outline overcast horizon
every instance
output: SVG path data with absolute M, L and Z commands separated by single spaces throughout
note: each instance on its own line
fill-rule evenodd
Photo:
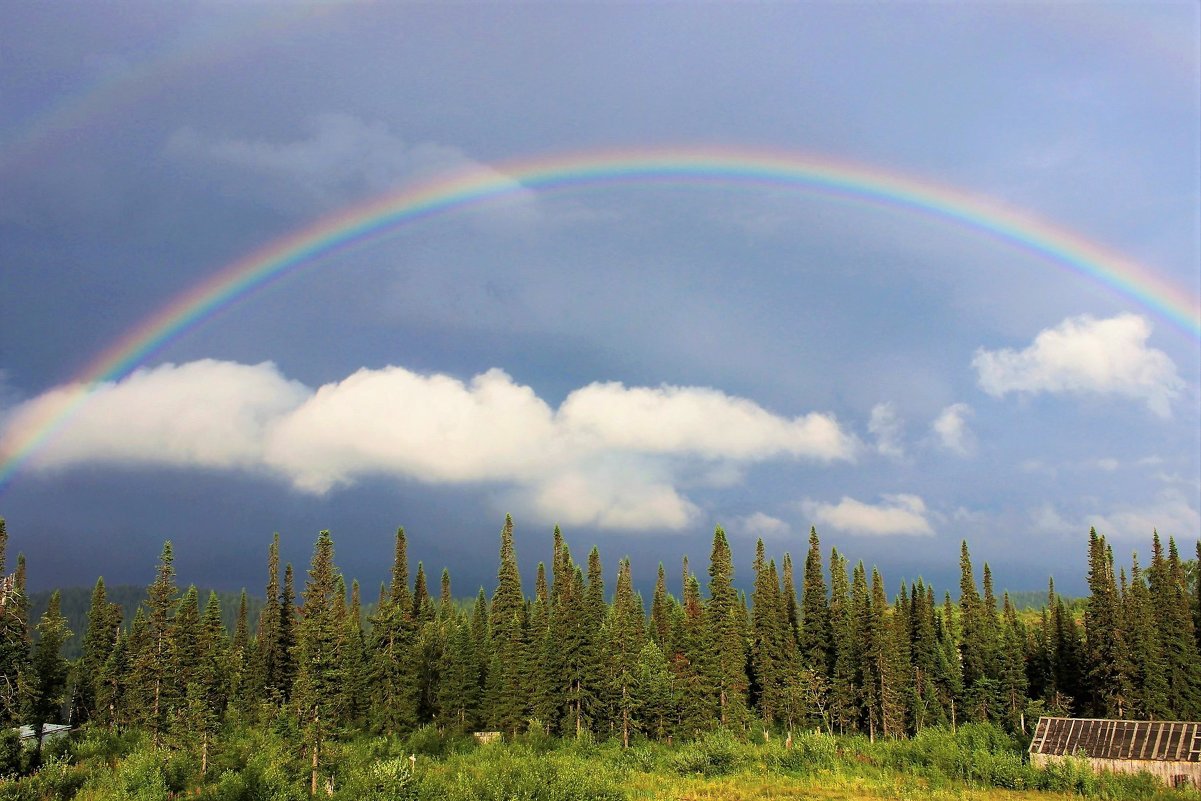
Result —
M 731 535 L 739 586 L 749 586 L 755 538 L 802 563 L 810 527 L 850 559 L 879 567 L 891 592 L 920 575 L 941 591 L 956 589 L 960 539 L 1003 589 L 1083 592 L 1088 528 L 1106 534 L 1120 563 L 1148 553 L 1153 528 L 1190 556 L 1201 527 L 1201 15 L 1196 3 L 1099 4 L 481 5 L 71 2 L 9 5 L 0 11 L 0 481 L 11 551 L 27 554 L 31 587 L 150 582 L 163 539 L 174 541 L 180 581 L 261 593 L 271 533 L 280 531 L 284 560 L 306 567 L 319 529 L 333 532 L 339 566 L 374 598 L 400 525 L 432 580 L 448 565 L 459 596 L 493 588 L 503 515 L 512 513 L 527 593 L 558 523 L 578 559 L 598 544 L 610 588 L 622 555 L 646 594 L 661 560 L 677 593 L 682 555 L 703 578 L 715 525 Z M 100 357 L 232 265 L 281 241 L 452 174 L 503 187 L 499 197 L 450 205 L 299 265 L 105 378 L 67 418 L 51 411 Z M 518 166 L 648 152 L 734 154 L 708 173 L 544 184 Z M 948 207 L 1008 210 L 1094 256 L 1073 266 L 980 213 L 944 213 L 852 187 L 852 173 L 864 183 L 944 191 Z M 740 176 L 736 160 L 842 165 L 832 188 Z M 26 455 L 21 451 L 52 417 L 63 424 Z M 1185 324 L 1164 312 L 1179 297 Z

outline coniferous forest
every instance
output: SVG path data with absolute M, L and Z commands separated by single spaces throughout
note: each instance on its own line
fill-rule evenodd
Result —
M 757 542 L 750 595 L 736 589 L 730 544 L 719 526 L 704 571 L 684 560 L 677 576 L 683 597 L 670 594 L 663 564 L 649 603 L 633 587 L 629 559 L 618 561 L 612 586 L 596 547 L 579 562 L 557 527 L 530 594 L 517 567 L 513 521 L 505 518 L 496 587 L 467 603 L 455 598 L 449 569 L 432 578 L 421 563 L 411 572 L 404 528 L 396 532 L 391 578 L 367 613 L 360 586 L 339 573 L 330 532 L 320 532 L 307 571 L 280 564 L 278 534 L 267 548 L 264 601 L 254 615 L 244 590 L 229 628 L 218 595 L 181 587 L 167 541 L 142 602 L 130 619 L 97 579 L 82 631 L 71 631 L 55 592 L 40 619 L 32 621 L 21 555 L 10 575 L 6 566 L 7 532 L 0 521 L 0 699 L 6 740 L 0 750 L 0 798 L 138 797 L 129 782 L 229 799 L 352 792 L 352 797 L 453 797 L 451 779 L 434 769 L 420 781 L 416 754 L 444 760 L 478 747 L 481 776 L 503 775 L 522 752 L 533 756 L 538 787 L 566 782 L 557 797 L 622 797 L 632 769 L 652 776 L 658 759 L 681 775 L 705 776 L 758 759 L 783 770 L 837 769 L 856 742 L 859 762 L 887 764 L 923 749 L 956 748 L 969 767 L 928 767 L 934 774 L 985 786 L 1043 787 L 1019 752 L 1039 715 L 1197 720 L 1201 718 L 1201 593 L 1195 562 L 1154 534 L 1149 565 L 1119 566 L 1105 537 L 1092 530 L 1087 541 L 1088 595 L 1078 616 L 1049 585 L 1042 612 L 1019 612 L 1007 596 L 998 599 L 987 563 L 978 578 L 965 541 L 960 550 L 961 579 L 955 595 L 917 580 L 888 592 L 880 572 L 823 549 L 812 529 L 804 559 L 776 558 Z M 78 727 L 72 736 L 19 748 L 13 726 L 59 723 Z M 1047 778 L 1047 787 L 1085 792 L 1088 777 Z M 1014 764 L 981 777 L 976 763 L 999 753 Z M 500 731 L 502 746 L 477 746 L 470 732 Z M 63 646 L 80 637 L 79 657 L 68 661 Z M 570 749 L 595 748 L 608 757 L 582 756 Z M 253 762 L 274 754 L 273 772 Z M 462 797 L 486 797 L 481 784 Z

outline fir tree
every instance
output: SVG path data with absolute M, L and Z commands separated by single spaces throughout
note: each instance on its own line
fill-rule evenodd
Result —
M 419 695 L 416 649 L 417 628 L 412 616 L 412 598 L 408 589 L 407 539 L 402 526 L 397 530 L 390 587 L 372 618 L 368 650 L 369 706 L 373 729 L 378 733 L 393 735 L 415 727 L 418 719 Z
M 40 765 L 43 731 L 45 723 L 57 722 L 64 698 L 68 668 L 67 660 L 61 656 L 62 647 L 73 634 L 68 627 L 66 619 L 60 614 L 60 594 L 56 590 L 50 598 L 48 607 L 37 626 L 38 640 L 34 646 L 31 660 L 32 686 L 28 704 L 28 715 L 33 727 L 36 740 L 34 762 Z
M 507 515 L 501 534 L 500 562 L 497 588 L 493 595 L 489 615 L 493 655 L 490 683 L 489 704 L 490 722 L 496 729 L 516 734 L 525 721 L 529 710 L 527 688 L 525 684 L 527 669 L 527 656 L 525 604 L 513 541 L 513 524 L 511 516 Z
M 662 652 L 671 650 L 671 615 L 673 602 L 667 591 L 664 565 L 660 561 L 651 609 L 650 635 Z
M 616 591 L 606 641 L 610 690 L 619 714 L 623 747 L 629 747 L 630 735 L 641 727 L 638 718 L 639 709 L 636 698 L 639 656 L 645 640 L 645 622 L 641 601 L 633 591 L 629 558 L 619 563 Z
M 715 530 L 709 568 L 709 598 L 706 611 L 709 638 L 714 654 L 710 667 L 709 682 L 717 693 L 719 720 L 722 726 L 740 725 L 746 717 L 746 696 L 748 687 L 744 630 L 740 623 L 739 600 L 733 586 L 734 571 L 731 554 L 724 530 L 719 525 Z
M 298 668 L 296 661 L 296 612 L 293 567 L 289 562 L 285 567 L 283 587 L 279 598 L 277 638 L 275 668 L 271 686 L 286 701 L 291 698 L 292 691 Z
M 145 687 L 150 703 L 148 724 L 156 745 L 160 743 L 167 721 L 167 713 L 174 700 L 171 696 L 173 685 L 171 670 L 172 615 L 176 604 L 177 591 L 173 561 L 173 549 L 170 541 L 166 541 L 162 550 L 155 580 L 147 589 L 146 645 L 139 656 L 140 671 L 147 683 Z
M 1123 599 L 1123 614 L 1125 630 L 1129 633 L 1127 644 L 1130 650 L 1132 697 L 1132 713 L 1135 718 L 1155 720 L 1167 717 L 1169 705 L 1165 666 L 1160 630 L 1156 623 L 1151 596 L 1136 555 L 1133 555 L 1131 579 Z
M 856 651 L 856 632 L 845 560 L 840 555 L 836 549 L 832 549 L 830 561 L 832 646 L 834 651 L 834 668 L 831 680 L 831 717 L 840 734 L 857 729 L 858 713 L 858 701 L 856 689 L 856 678 L 859 667 L 859 660 Z
M 755 580 L 752 601 L 752 663 L 753 671 L 752 696 L 768 729 L 772 728 L 783 704 L 785 675 L 796 666 L 784 664 L 784 638 L 791 635 L 781 629 L 781 602 L 778 576 L 775 572 L 773 560 L 770 571 L 761 537 L 756 543 L 756 555 L 753 565 Z
M 277 531 L 268 549 L 268 579 L 265 591 L 265 602 L 260 614 L 256 635 L 254 657 L 248 689 L 253 696 L 282 699 L 279 675 L 281 656 L 280 650 L 281 640 L 280 632 L 281 614 L 279 575 L 279 535 Z
M 19 722 L 21 698 L 19 677 L 25 672 L 30 647 L 28 602 L 21 577 L 23 570 L 8 576 L 5 572 L 8 537 L 4 518 L 0 517 L 0 727 L 10 728 Z
M 818 535 L 814 527 L 810 529 L 809 548 L 805 563 L 803 592 L 801 602 L 800 652 L 805 666 L 815 671 L 828 674 L 832 666 L 831 622 Z
M 334 560 L 333 542 L 328 531 L 321 531 L 317 542 L 303 595 L 304 613 L 298 626 L 296 650 L 298 670 L 293 699 L 303 731 L 304 747 L 307 752 L 310 769 L 310 794 L 316 796 L 324 746 L 334 733 L 337 722 L 336 712 L 341 673 L 339 654 L 343 632 L 339 627 L 335 609 L 337 589 L 340 579 Z
M 1090 594 L 1084 616 L 1087 680 L 1091 690 L 1089 701 L 1094 717 L 1124 717 L 1131 695 L 1125 638 L 1121 623 L 1121 610 L 1111 556 L 1107 548 L 1104 537 L 1099 536 L 1095 529 L 1090 530 L 1088 566 L 1088 583 Z
M 647 735 L 657 740 L 663 740 L 671 735 L 678 713 L 679 700 L 672 671 L 664 654 L 653 639 L 645 642 L 638 655 L 634 695 L 637 718 L 642 722 Z
M 85 720 L 94 716 L 96 711 L 96 682 L 105 661 L 114 646 L 121 624 L 121 608 L 108 602 L 103 577 L 97 579 L 92 595 L 82 649 L 79 689 L 80 697 L 76 702 Z

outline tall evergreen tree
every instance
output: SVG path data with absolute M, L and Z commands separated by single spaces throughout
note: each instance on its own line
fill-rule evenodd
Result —
M 1125 717 L 1131 693 L 1125 637 L 1122 628 L 1120 605 L 1111 555 L 1102 536 L 1093 528 L 1089 534 L 1088 583 L 1090 592 L 1084 616 L 1088 684 L 1091 689 L 1089 703 L 1095 717 Z
M 1136 554 L 1133 555 L 1131 579 L 1123 599 L 1123 612 L 1124 626 L 1128 634 L 1127 644 L 1129 648 L 1133 696 L 1131 700 L 1132 716 L 1139 719 L 1162 719 L 1168 716 L 1169 707 L 1165 665 L 1160 631 L 1155 618 L 1152 600 Z
M 664 565 L 660 561 L 651 607 L 650 636 L 662 652 L 671 650 L 672 600 L 667 591 Z
M 714 654 L 711 664 L 710 684 L 716 689 L 719 719 L 722 726 L 739 726 L 746 719 L 746 698 L 748 687 L 746 668 L 746 642 L 740 620 L 739 600 L 733 585 L 734 571 L 731 554 L 724 530 L 719 525 L 715 530 L 709 568 L 709 598 L 706 611 L 709 638 Z
M 1156 531 L 1153 535 L 1152 561 L 1148 573 L 1152 603 L 1160 628 L 1167 684 L 1168 709 L 1171 716 L 1180 720 L 1196 719 L 1201 713 L 1201 663 L 1197 659 L 1197 640 L 1184 581 L 1183 567 L 1179 559 L 1174 540 L 1170 538 L 1167 558 Z
M 832 635 L 829 606 L 824 578 L 820 544 L 816 530 L 811 527 L 808 552 L 805 565 L 801 612 L 800 649 L 804 665 L 811 669 L 827 675 L 832 667 Z
M 139 662 L 150 704 L 148 724 L 156 745 L 160 743 L 167 723 L 167 713 L 175 699 L 171 695 L 174 684 L 172 680 L 171 666 L 172 616 L 176 605 L 178 591 L 176 586 L 172 543 L 167 540 L 163 545 L 155 581 L 147 588 L 146 609 L 146 646 L 140 655 Z
M 105 583 L 102 577 L 97 579 L 91 598 L 82 648 L 78 705 L 84 719 L 94 717 L 96 710 L 96 680 L 115 643 L 121 624 L 121 607 L 108 602 Z
M 279 562 L 279 535 L 276 531 L 268 548 L 268 579 L 265 590 L 264 603 L 258 622 L 249 687 L 250 694 L 256 697 L 282 699 L 283 692 L 280 686 L 279 669 L 281 659 L 280 648 L 281 639 L 280 635 L 281 617 Z
M 859 663 L 856 651 L 856 632 L 845 560 L 836 549 L 832 549 L 830 561 L 832 646 L 834 653 L 834 667 L 831 679 L 831 717 L 840 734 L 857 729 L 859 706 L 856 689 L 856 679 Z
M 68 667 L 67 661 L 61 654 L 62 647 L 73 634 L 68 627 L 66 619 L 60 614 L 60 594 L 56 590 L 50 598 L 47 610 L 37 626 L 38 639 L 34 647 L 31 661 L 32 685 L 28 705 L 28 713 L 34 729 L 35 739 L 35 764 L 40 764 L 44 724 L 58 721 L 60 710 L 65 700 L 64 696 Z
M 513 520 L 507 514 L 501 534 L 500 562 L 497 588 L 493 595 L 489 615 L 493 648 L 493 664 L 496 668 L 490 677 L 489 710 L 491 724 L 498 730 L 516 734 L 525 721 L 529 712 L 528 691 L 525 681 L 528 665 L 526 636 L 525 603 L 513 540 Z
M 303 732 L 303 744 L 310 768 L 310 794 L 316 796 L 325 744 L 336 731 L 341 672 L 340 651 L 343 633 L 338 623 L 336 612 L 337 589 L 341 579 L 334 562 L 334 547 L 329 531 L 321 531 L 317 541 L 303 594 L 304 613 L 298 625 L 296 646 L 298 671 L 294 689 L 293 701 Z
M 415 657 L 417 629 L 412 613 L 412 598 L 408 588 L 407 538 L 402 527 L 397 530 L 390 587 L 372 618 L 368 650 L 369 704 L 373 730 L 379 733 L 396 734 L 417 726 L 419 700 L 418 669 Z
M 23 585 L 17 573 L 6 575 L 6 553 L 8 542 L 8 535 L 4 518 L 0 517 L 0 727 L 11 727 L 19 723 L 21 708 L 20 675 L 25 672 L 29 656 L 28 603 Z
M 633 590 L 629 558 L 625 558 L 619 564 L 616 591 L 608 628 L 607 642 L 609 691 L 614 700 L 619 719 L 623 746 L 628 748 L 631 734 L 642 728 L 636 698 L 640 654 L 645 641 L 645 622 L 641 601 Z
M 291 698 L 292 691 L 298 668 L 296 661 L 296 612 L 293 567 L 289 562 L 285 567 L 283 587 L 279 598 L 278 613 L 278 621 L 275 669 L 271 686 L 285 701 Z

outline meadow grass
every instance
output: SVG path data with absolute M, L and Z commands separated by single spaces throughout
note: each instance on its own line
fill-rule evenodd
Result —
M 640 739 L 627 749 L 615 741 L 563 740 L 532 732 L 513 741 L 481 746 L 468 736 L 441 733 L 429 726 L 404 737 L 359 736 L 330 746 L 325 775 L 333 801 L 749 801 L 772 799 L 863 801 L 882 799 L 930 799 L 934 801 L 1054 801 L 1089 798 L 1111 801 L 1201 801 L 1201 792 L 1168 790 L 1150 776 L 1095 775 L 1081 759 L 1043 770 L 1027 763 L 1020 742 L 993 726 L 969 725 L 954 731 L 933 728 L 906 740 L 876 740 L 809 733 L 796 734 L 790 749 L 780 740 L 750 742 L 729 731 L 715 731 L 673 746 Z M 55 745 L 41 771 L 0 782 L 0 801 L 164 801 L 185 796 L 203 801 L 305 801 L 307 765 L 292 728 L 285 720 L 272 727 L 228 729 L 213 753 L 209 773 L 201 778 L 196 755 L 184 747 L 154 748 L 145 736 L 89 730 Z

